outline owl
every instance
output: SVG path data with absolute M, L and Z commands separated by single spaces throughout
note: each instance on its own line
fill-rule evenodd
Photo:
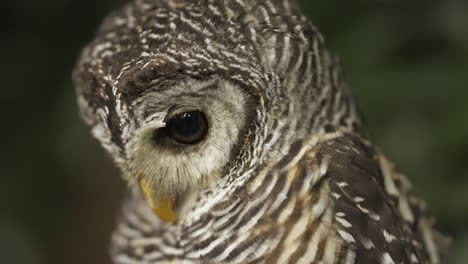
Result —
M 128 186 L 120 218 L 112 236 L 110 253 L 114 263 L 315 263 L 333 264 L 372 263 L 441 263 L 441 254 L 447 246 L 447 239 L 433 228 L 433 221 L 423 201 L 413 194 L 410 183 L 372 143 L 366 134 L 352 95 L 337 58 L 327 49 L 321 33 L 302 13 L 294 0 L 135 0 L 109 16 L 99 28 L 95 38 L 83 51 L 74 72 L 74 79 L 81 116 L 94 136 L 113 158 Z

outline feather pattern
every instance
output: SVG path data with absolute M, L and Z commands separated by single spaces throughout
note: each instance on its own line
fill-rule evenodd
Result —
M 363 131 L 362 123 L 338 61 L 327 49 L 322 35 L 300 11 L 296 3 L 289 0 L 136 0 L 108 17 L 98 31 L 95 40 L 84 49 L 74 73 L 74 77 L 81 114 L 94 135 L 111 155 L 129 183 L 129 191 L 118 226 L 113 236 L 111 255 L 115 263 L 335 263 L 440 263 L 442 242 L 422 201 L 413 194 L 408 180 L 394 169 L 392 164 L 380 153 L 376 151 Z M 173 114 L 194 109 L 207 113 L 210 130 L 206 139 L 194 146 L 150 144 L 153 131 L 162 128 Z M 150 184 L 155 193 L 166 193 L 175 197 L 179 219 L 174 223 L 163 221 L 156 216 L 146 201 L 136 183 L 142 180 Z

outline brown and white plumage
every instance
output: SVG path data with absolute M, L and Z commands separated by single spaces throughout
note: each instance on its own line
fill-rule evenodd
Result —
M 325 47 L 321 34 L 300 12 L 296 4 L 288 0 L 136 0 L 109 17 L 98 31 L 96 39 L 84 50 L 74 75 L 81 112 L 86 123 L 91 126 L 93 134 L 113 157 L 129 184 L 129 192 L 118 227 L 112 238 L 112 258 L 116 263 L 439 263 L 444 241 L 434 229 L 423 203 L 413 195 L 409 182 L 376 150 L 365 135 L 350 92 L 337 61 Z M 199 141 L 183 144 L 174 141 L 166 128 L 181 114 L 194 112 L 206 115 L 207 131 Z

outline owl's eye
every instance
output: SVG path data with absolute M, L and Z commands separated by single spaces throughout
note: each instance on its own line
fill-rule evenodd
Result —
M 204 139 L 207 134 L 208 126 L 206 117 L 203 112 L 199 111 L 192 111 L 190 112 L 185 112 L 177 115 L 173 117 L 167 121 L 166 132 L 168 136 L 177 142 L 184 144 L 194 144 L 199 142 Z

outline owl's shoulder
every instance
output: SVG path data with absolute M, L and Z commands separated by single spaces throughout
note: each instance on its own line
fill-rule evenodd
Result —
M 413 193 L 409 180 L 395 169 L 394 165 L 382 154 L 375 149 L 369 141 L 351 133 L 345 133 L 340 136 L 324 141 L 315 150 L 317 157 L 328 159 L 327 171 L 325 175 L 333 202 L 337 232 L 337 236 L 342 238 L 349 247 L 355 251 L 357 263 L 439 263 L 441 252 L 446 248 L 447 242 L 433 227 L 433 221 L 426 209 L 425 203 Z

